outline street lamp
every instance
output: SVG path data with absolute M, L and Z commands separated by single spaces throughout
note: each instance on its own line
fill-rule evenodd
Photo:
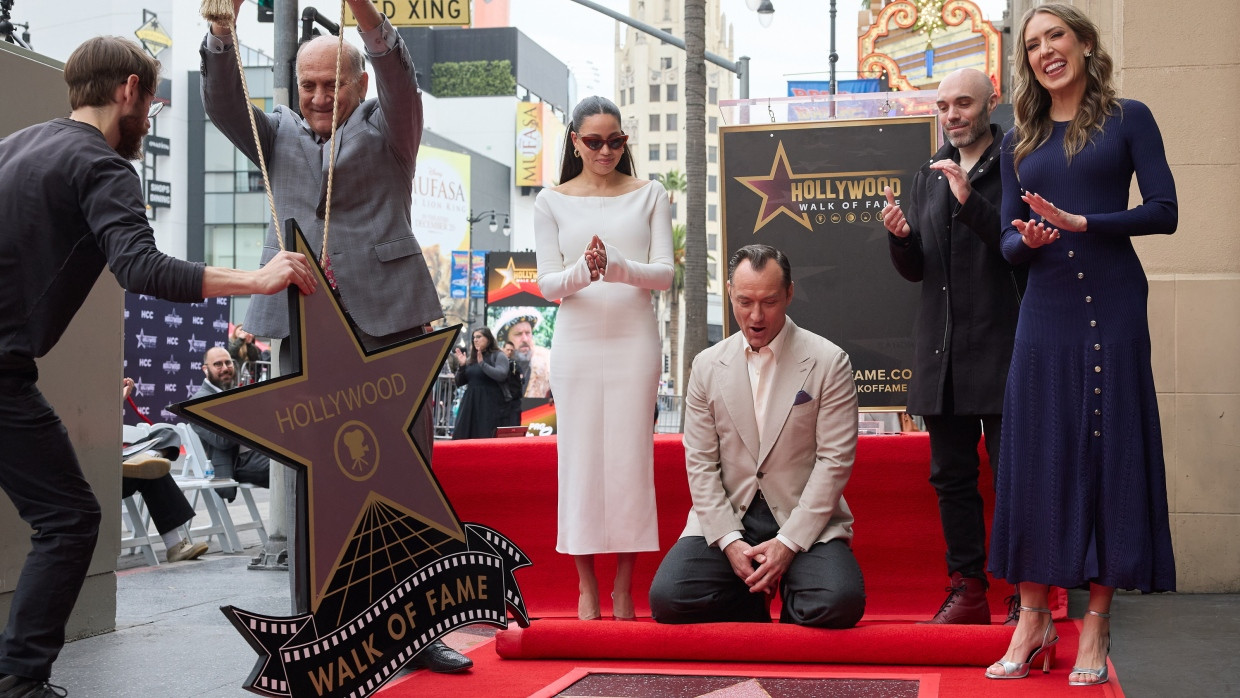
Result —
M 499 230 L 499 225 L 496 217 L 503 216 L 503 234 L 506 238 L 511 235 L 511 227 L 509 214 L 499 212 L 495 210 L 489 210 L 481 213 L 475 216 L 467 217 L 467 222 L 471 225 L 480 221 L 489 216 L 488 228 L 493 234 Z
M 775 11 L 771 0 L 761 0 L 757 7 L 750 9 L 755 9 L 759 16 L 759 20 L 760 24 L 763 28 L 767 28 L 771 26 L 773 19 L 773 15 Z

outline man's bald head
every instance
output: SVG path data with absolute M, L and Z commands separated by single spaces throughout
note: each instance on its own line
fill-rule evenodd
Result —
M 978 143 L 983 149 L 990 144 L 990 113 L 998 103 L 998 97 L 988 76 L 980 71 L 970 68 L 964 68 L 951 73 L 943 79 L 939 86 L 936 104 L 939 110 L 940 123 L 952 145 L 963 150 Z
M 314 132 L 325 139 L 331 134 L 333 101 L 338 100 L 337 124 L 344 124 L 366 96 L 369 76 L 364 72 L 364 62 L 360 50 L 345 41 L 341 58 L 339 91 L 335 93 L 336 67 L 339 43 L 335 37 L 321 35 L 301 45 L 297 54 L 297 77 L 300 108 L 303 116 Z

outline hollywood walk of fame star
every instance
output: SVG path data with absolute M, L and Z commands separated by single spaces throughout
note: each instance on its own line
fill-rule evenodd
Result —
M 458 325 L 367 353 L 349 324 L 338 298 L 326 282 L 320 265 L 311 263 L 319 284 L 315 293 L 303 296 L 293 287 L 290 324 L 293 353 L 300 356 L 300 372 L 174 406 L 175 413 L 305 471 L 312 612 L 316 611 L 329 583 L 345 557 L 347 543 L 366 509 L 378 500 L 464 543 L 465 531 L 429 468 L 429 454 L 421 454 L 408 429 L 430 390 L 459 329 Z M 293 235 L 299 251 L 309 250 L 299 230 Z
M 754 229 L 755 233 L 782 212 L 809 230 L 813 230 L 808 214 L 794 209 L 791 194 L 791 181 L 800 178 L 793 174 L 782 141 L 780 141 L 771 168 L 770 174 L 766 176 L 757 176 L 735 177 L 738 181 L 762 197 L 757 220 Z

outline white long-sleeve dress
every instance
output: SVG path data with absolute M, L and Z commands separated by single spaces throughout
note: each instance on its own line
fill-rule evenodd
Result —
M 546 299 L 562 299 L 552 342 L 550 381 L 556 405 L 558 432 L 558 552 L 575 555 L 658 550 L 656 505 L 653 478 L 653 422 L 661 355 L 651 290 L 667 290 L 673 279 L 670 205 L 664 188 L 654 180 L 629 193 L 613 197 L 571 196 L 544 188 L 535 202 L 535 231 L 539 288 Z M 592 283 L 583 252 L 595 234 L 606 244 L 606 276 Z

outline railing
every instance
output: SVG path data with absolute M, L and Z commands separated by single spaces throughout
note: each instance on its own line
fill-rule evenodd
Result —
M 655 426 L 655 433 L 678 433 L 682 432 L 681 417 L 682 397 L 678 395 L 657 395 L 657 412 Z
M 251 361 L 239 362 L 234 359 L 235 372 L 237 377 L 237 385 L 242 386 L 251 384 L 257 382 L 265 381 L 273 375 L 271 368 L 272 365 L 270 361 Z
M 438 375 L 432 390 L 433 422 L 433 433 L 435 439 L 450 439 L 455 421 L 454 410 L 457 398 L 455 381 L 453 373 L 444 371 Z

